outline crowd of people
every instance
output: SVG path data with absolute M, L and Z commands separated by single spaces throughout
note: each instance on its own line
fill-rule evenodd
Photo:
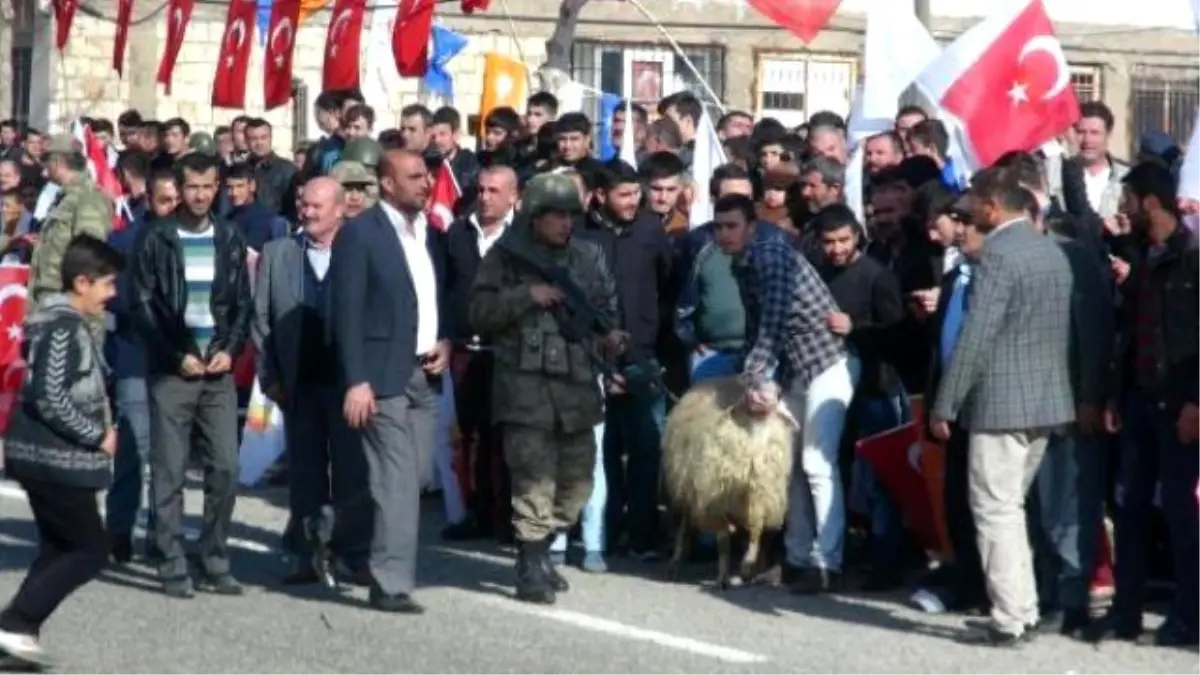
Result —
M 599 574 L 616 554 L 657 561 L 666 525 L 659 488 L 661 430 L 672 399 L 706 378 L 741 375 L 751 413 L 787 405 L 800 421 L 787 525 L 763 579 L 805 594 L 893 590 L 917 580 L 936 608 L 991 617 L 968 625 L 967 640 L 1013 647 L 1049 630 L 1087 639 L 1149 640 L 1168 647 L 1197 644 L 1198 313 L 1196 236 L 1184 222 L 1197 206 L 1176 201 L 1178 150 L 1163 134 L 1147 135 L 1132 166 L 1109 154 L 1113 115 L 1102 103 L 1088 103 L 1056 151 L 1012 152 L 965 183 L 950 158 L 947 127 L 918 106 L 900 109 L 893 130 L 864 139 L 863 220 L 847 203 L 847 124 L 837 113 L 819 112 L 799 128 L 730 111 L 714 125 L 728 159 L 704 185 L 691 175 L 696 139 L 707 114 L 692 93 L 672 94 L 651 110 L 635 104 L 616 108 L 611 141 L 634 138 L 636 163 L 596 157 L 595 122 L 543 92 L 529 98 L 524 114 L 505 106 L 486 113 L 477 151 L 460 146 L 464 119 L 455 108 L 406 107 L 388 130 L 357 92 L 329 91 L 314 103 L 323 137 L 279 157 L 265 119 L 242 117 L 208 135 L 181 119 L 148 121 L 135 112 L 86 122 L 109 146 L 133 218 L 111 233 L 113 206 L 88 179 L 88 161 L 74 140 L 0 122 L 3 258 L 31 265 L 25 385 L 4 443 L 5 470 L 28 494 L 42 542 L 26 581 L 0 616 L 0 650 L 26 660 L 43 658 L 37 635 L 59 603 L 110 563 L 130 563 L 145 472 L 149 519 L 143 556 L 156 567 L 166 595 L 240 594 L 227 543 L 237 490 L 241 407 L 255 383 L 284 413 L 290 518 L 282 543 L 296 562 L 285 584 L 343 581 L 369 587 L 369 605 L 386 612 L 421 613 L 414 591 L 423 477 L 436 463 L 447 500 L 446 540 L 494 539 L 517 547 L 516 597 L 547 604 L 570 586 L 557 569 L 569 560 Z M 945 448 L 944 513 L 952 552 L 937 569 L 906 532 L 904 513 L 875 470 L 853 452 L 855 441 L 909 422 L 917 395 L 928 401 L 927 430 Z M 203 468 L 203 528 L 192 559 L 183 537 L 184 489 L 191 461 Z M 446 162 L 463 192 L 446 229 L 427 214 L 433 174 Z M 1171 579 L 1175 588 L 1165 624 L 1143 637 L 1143 608 L 1151 575 Z M 455 472 L 443 426 L 447 406 L 454 414 L 466 469 Z M 690 228 L 690 208 L 707 191 L 713 220 Z M 94 496 L 107 488 L 103 519 Z

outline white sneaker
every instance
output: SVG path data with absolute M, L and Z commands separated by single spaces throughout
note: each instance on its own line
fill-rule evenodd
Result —
M 44 664 L 47 658 L 46 653 L 35 636 L 0 630 L 0 649 L 14 659 L 34 664 Z

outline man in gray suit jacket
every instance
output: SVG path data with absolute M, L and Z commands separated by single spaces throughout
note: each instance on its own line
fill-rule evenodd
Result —
M 1025 496 L 1037 473 L 1050 435 L 1075 419 L 1070 369 L 1070 322 L 1072 303 L 1072 277 L 1070 265 L 1060 246 L 1034 229 L 1025 210 L 1029 194 L 1003 170 L 986 170 L 976 177 L 972 186 L 976 225 L 987 232 L 963 327 L 948 369 L 940 384 L 931 416 L 931 428 L 937 439 L 949 438 L 949 422 L 956 419 L 969 433 L 969 500 L 978 530 L 977 537 L 992 606 L 992 622 L 973 626 L 969 640 L 1013 647 L 1039 622 L 1037 593 L 1024 510 Z
M 326 567 L 312 556 L 320 550 L 316 529 L 323 506 L 333 503 L 338 522 L 330 545 L 346 565 L 364 579 L 371 534 L 371 504 L 368 491 L 367 465 L 359 432 L 349 427 L 342 412 L 343 398 L 337 356 L 328 337 L 330 330 L 327 274 L 334 240 L 343 223 L 343 195 L 341 186 L 332 178 L 316 178 L 304 185 L 301 203 L 302 233 L 266 244 L 259 262 L 253 337 L 258 352 L 257 369 L 261 389 L 283 409 L 288 452 L 290 517 L 284 546 L 300 557 L 298 567 L 284 581 L 290 585 L 320 582 Z

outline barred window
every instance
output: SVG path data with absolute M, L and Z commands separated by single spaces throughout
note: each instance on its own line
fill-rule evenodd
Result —
M 571 77 L 591 89 L 627 98 L 646 107 L 653 117 L 659 99 L 680 91 L 690 91 L 699 99 L 715 122 L 721 115 L 720 108 L 680 55 L 668 47 L 649 44 L 615 43 L 576 39 L 572 47 Z M 681 45 L 682 50 L 717 96 L 723 99 L 725 95 L 725 49 L 719 46 Z M 586 91 L 584 99 L 584 112 L 594 121 L 599 122 L 600 96 L 593 91 Z
M 1132 76 L 1130 100 L 1131 130 L 1131 143 L 1135 152 L 1138 140 L 1142 134 L 1151 131 L 1162 131 L 1169 135 L 1182 147 L 1186 146 L 1196 118 L 1196 111 L 1200 101 L 1200 71 L 1181 68 L 1162 68 Z
M 11 28 L 12 41 L 10 51 L 10 60 L 12 71 L 11 102 L 10 116 L 20 125 L 24 126 L 29 121 L 31 100 L 31 85 L 33 74 L 33 55 L 35 36 L 36 0 L 13 0 L 14 19 Z
M 1080 103 L 1102 100 L 1103 96 L 1101 76 L 1101 67 L 1093 65 L 1070 65 L 1070 81 L 1076 93 L 1076 97 Z

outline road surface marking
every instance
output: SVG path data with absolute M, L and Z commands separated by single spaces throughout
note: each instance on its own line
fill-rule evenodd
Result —
M 229 546 L 256 553 L 266 554 L 275 552 L 271 547 L 260 542 L 231 537 L 227 540 Z M 26 499 L 24 491 L 17 485 L 7 482 L 0 482 L 0 498 L 23 501 Z M 189 541 L 198 541 L 200 534 L 200 530 L 185 526 L 184 531 L 185 538 Z M 137 518 L 137 529 L 143 530 L 146 517 L 144 509 L 139 511 Z M 106 511 L 102 501 L 100 507 L 101 516 Z
M 503 610 L 547 619 L 579 628 L 627 639 L 656 644 L 665 647 L 733 663 L 745 664 L 766 662 L 768 657 L 694 639 L 629 625 L 575 611 L 523 604 L 510 598 L 504 598 L 488 595 L 472 595 L 471 598 Z

